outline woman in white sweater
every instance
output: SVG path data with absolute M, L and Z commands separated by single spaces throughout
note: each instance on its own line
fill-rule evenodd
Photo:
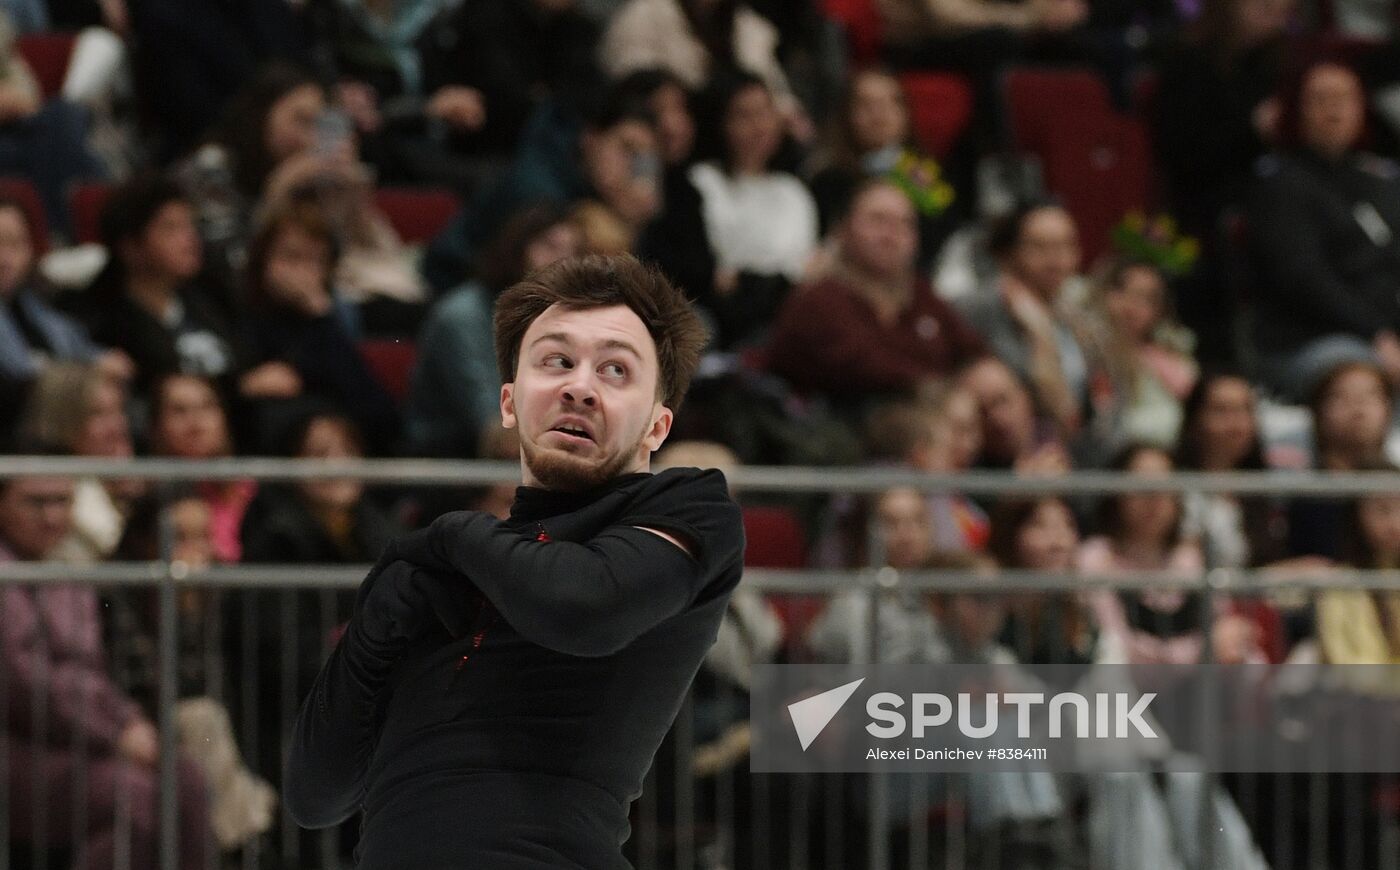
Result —
M 782 121 L 771 90 L 758 77 L 744 72 L 722 75 L 712 87 L 708 103 L 712 115 L 701 128 L 713 131 L 719 141 L 711 147 L 712 157 L 691 167 L 688 177 L 699 194 L 702 220 L 716 266 L 713 287 L 690 288 L 716 318 L 721 342 L 730 345 L 755 339 L 772 320 L 791 286 L 805 278 L 818 246 L 817 209 L 811 193 L 795 175 L 773 168 L 783 146 Z

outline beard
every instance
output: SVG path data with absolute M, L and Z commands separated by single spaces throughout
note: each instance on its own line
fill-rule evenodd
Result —
M 628 447 L 611 455 L 593 458 L 577 455 L 557 448 L 544 448 L 521 438 L 521 447 L 525 465 L 544 489 L 565 492 L 581 492 L 599 487 L 626 472 L 638 450 L 646 433 L 645 428 Z

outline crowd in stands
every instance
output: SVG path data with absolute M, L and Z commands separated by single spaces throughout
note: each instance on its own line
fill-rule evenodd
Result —
M 978 468 L 1044 477 L 1087 468 L 1158 477 L 1182 470 L 1390 471 L 1400 338 L 1400 3 L 1354 0 L 223 0 L 0 0 L 0 433 L 10 453 L 118 458 L 351 457 L 516 458 L 517 446 L 501 423 L 491 316 L 496 295 L 535 269 L 579 253 L 632 254 L 656 266 L 692 297 L 712 337 L 663 464 L 874 465 L 953 474 Z M 750 806 L 744 714 L 725 698 L 748 691 L 754 663 L 868 660 L 874 626 L 883 662 L 1400 662 L 1400 597 L 1347 590 L 1221 600 L 1210 621 L 1196 592 L 901 595 L 872 608 L 869 596 L 763 598 L 742 588 L 696 692 L 696 787 L 738 776 L 737 816 Z M 875 497 L 781 500 L 744 493 L 752 566 L 953 568 L 994 578 L 1000 568 L 1095 574 L 1263 567 L 1285 572 L 1400 567 L 1400 494 L 1347 499 L 1151 494 L 1002 501 L 894 488 Z M 0 639 L 8 698 L 9 794 L 43 790 L 48 805 L 12 799 L 8 831 L 20 847 L 60 850 L 83 868 L 112 867 L 118 794 L 133 866 L 154 866 L 158 603 L 145 593 L 5 585 Z M 157 490 L 142 480 L 0 480 L 0 560 L 96 563 L 173 555 L 186 564 L 373 562 L 386 540 L 449 509 L 509 510 L 511 486 L 412 492 L 334 480 L 281 486 L 238 479 Z M 179 604 L 182 867 L 202 866 L 204 842 L 333 864 L 327 840 L 288 830 L 274 807 L 288 727 L 354 596 L 320 590 L 182 593 Z M 966 783 L 970 867 L 1202 867 L 1171 807 L 1215 802 L 1225 867 L 1268 867 L 1298 845 L 1193 778 L 1087 781 L 1073 792 L 1047 778 L 979 776 Z M 1113 803 L 1145 808 L 1120 830 L 1099 814 Z M 744 831 L 729 844 L 739 867 L 763 836 Z M 72 842 L 74 791 L 87 790 L 80 842 Z M 940 803 L 945 785 L 900 800 Z

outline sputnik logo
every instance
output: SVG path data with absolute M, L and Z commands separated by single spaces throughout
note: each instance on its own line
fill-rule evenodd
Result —
M 804 753 L 866 679 L 862 678 L 787 706 Z

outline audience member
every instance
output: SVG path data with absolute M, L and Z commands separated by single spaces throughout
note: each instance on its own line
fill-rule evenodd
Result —
M 230 386 L 240 379 L 244 394 L 259 395 L 266 388 L 263 371 L 243 372 L 242 357 L 231 324 L 232 300 L 204 280 L 202 248 L 190 199 L 172 182 L 156 177 L 140 178 L 113 192 L 102 212 L 102 232 L 109 260 L 94 282 L 74 304 L 97 342 L 123 351 L 134 362 L 136 391 L 146 395 L 155 381 L 169 372 L 187 372 L 215 379 Z
M 965 301 L 963 313 L 1000 359 L 1006 362 L 1032 387 L 1038 406 L 1070 436 L 1076 434 L 1083 423 L 1088 395 L 1089 370 L 1086 355 L 1071 325 L 1066 287 L 1079 271 L 1081 254 L 1075 221 L 1064 207 L 1050 202 L 1036 202 L 1021 206 L 999 222 L 992 232 L 988 245 L 999 263 L 996 285 Z
M 37 380 L 28 401 L 19 428 L 22 437 L 58 446 L 71 455 L 119 460 L 132 458 L 134 451 L 125 390 L 120 382 L 112 379 L 95 366 L 71 363 L 50 366 Z M 109 559 L 119 545 L 134 502 L 147 490 L 147 482 L 137 479 L 106 479 L 86 478 L 75 481 L 70 533 L 52 554 L 63 561 L 75 563 L 97 563 Z
M 1190 337 L 1171 321 L 1170 289 L 1161 270 L 1145 261 L 1120 258 L 1107 263 L 1077 331 L 1090 359 L 1090 398 L 1097 437 L 1111 448 L 1134 442 L 1144 442 L 1167 448 L 1176 442 L 1181 420 L 1181 403 L 1190 392 L 1198 373 L 1191 351 Z
M 250 365 L 277 372 L 286 392 L 261 396 L 276 405 L 278 400 L 328 401 L 352 415 L 373 453 L 385 453 L 397 447 L 399 423 L 393 399 L 384 391 L 357 350 L 347 324 L 354 316 L 337 296 L 332 281 L 341 252 L 325 213 L 311 202 L 293 202 L 267 214 L 251 244 L 246 271 L 247 308 L 243 321 L 244 343 Z M 270 418 L 263 419 L 264 431 L 273 425 Z M 277 409 L 267 409 L 275 417 Z
M 1100 534 L 1083 541 L 1076 562 L 1081 575 L 1127 575 L 1137 572 L 1159 572 L 1177 575 L 1183 583 L 1195 583 L 1204 573 L 1204 562 L 1199 541 L 1184 534 L 1181 497 L 1171 493 L 1139 492 L 1107 498 L 1101 508 Z M 1098 590 L 1088 596 L 1100 632 L 1102 661 L 1139 664 L 1194 664 L 1203 660 L 1205 634 L 1200 593 L 1176 587 L 1141 592 Z M 1254 625 L 1221 607 L 1213 623 L 1213 661 L 1230 664 L 1264 661 Z M 1170 456 L 1159 447 L 1136 444 L 1124 449 L 1109 467 L 1134 475 L 1158 477 L 1169 475 L 1173 468 Z
M 49 301 L 49 289 L 38 271 L 31 220 L 24 206 L 17 200 L 0 196 L 0 304 L 0 378 L 11 381 L 30 381 L 51 361 L 71 361 L 98 364 L 107 373 L 116 378 L 129 379 L 133 373 L 131 360 L 119 351 L 105 351 L 93 343 L 82 326 L 55 308 Z
M 982 340 L 951 306 L 939 299 L 915 267 L 918 241 L 915 210 L 901 189 L 881 178 L 864 181 L 853 195 L 849 212 L 836 230 L 836 252 L 834 265 L 816 283 L 793 292 L 778 317 L 769 351 L 771 367 L 801 389 L 821 392 L 849 402 L 886 394 L 910 394 L 946 378 L 983 353 Z
M 983 356 L 959 372 L 957 382 L 976 399 L 982 422 L 982 448 L 976 463 L 979 468 L 1013 470 L 1020 474 L 1057 474 L 1070 470 L 1071 458 L 1054 423 L 1038 415 L 1029 389 L 1009 366 L 995 356 Z
M 1184 402 L 1180 437 L 1175 454 L 1176 466 L 1185 471 L 1212 472 L 1261 471 L 1269 469 L 1262 441 L 1255 393 L 1247 378 L 1227 369 L 1204 373 Z M 1283 553 L 1287 521 L 1280 504 L 1264 496 L 1237 496 L 1227 493 L 1187 493 L 1183 503 L 1183 531 L 1186 537 L 1199 540 L 1207 568 L 1247 568 L 1278 562 Z
M 274 60 L 294 61 L 315 53 L 307 43 L 308 32 L 301 19 L 305 11 L 320 11 L 321 3 L 293 3 L 286 0 L 247 0 L 233 5 L 221 0 L 143 0 L 127 3 L 133 41 L 137 46 L 135 78 L 140 107 L 154 141 L 156 159 L 163 163 L 189 151 L 217 121 L 228 102 L 262 65 Z
M 150 443 L 152 455 L 179 459 L 198 460 L 224 459 L 234 455 L 234 445 L 226 409 L 213 382 L 196 375 L 174 373 L 163 376 L 152 388 Z M 241 560 L 240 528 L 245 511 L 257 492 L 257 484 L 250 480 L 206 481 L 197 484 L 196 491 L 209 507 L 216 559 L 220 562 L 235 563 Z
M 631 95 L 628 99 L 644 101 L 654 115 L 663 169 L 661 209 L 637 239 L 637 256 L 654 263 L 692 299 L 715 285 L 716 255 L 712 245 L 697 243 L 708 236 L 700 194 L 689 174 L 697 156 L 697 126 L 692 95 L 680 79 L 665 69 L 646 69 L 630 73 L 615 85 L 618 93 Z M 676 244 L 679 239 L 692 240 L 689 244 Z
M 526 275 L 557 260 L 580 252 L 580 233 L 561 206 L 543 205 L 525 209 L 513 216 L 483 256 L 478 278 L 458 287 L 435 304 L 421 331 L 406 413 L 407 441 L 413 455 L 451 458 L 474 457 L 486 431 L 499 425 L 500 379 L 493 348 L 492 318 L 496 296 Z
M 1153 147 L 1165 181 L 1168 204 L 1184 233 L 1200 241 L 1203 253 L 1194 275 L 1178 283 L 1179 312 L 1185 324 L 1199 336 L 1202 362 L 1218 362 L 1234 355 L 1231 318 L 1221 316 L 1222 307 L 1240 302 L 1233 297 L 1226 220 L 1244 201 L 1253 166 L 1278 136 L 1279 104 L 1276 92 L 1283 67 L 1294 0 L 1202 0 L 1198 19 L 1179 34 L 1169 37 L 1157 65 L 1158 84 L 1146 107 Z
M 868 460 L 895 462 L 923 472 L 943 474 L 957 474 L 971 469 L 981 449 L 982 424 L 976 400 L 968 391 L 951 386 L 921 401 L 896 403 L 878 408 L 872 413 L 866 427 L 866 455 Z M 976 503 L 956 492 L 930 493 L 926 496 L 934 530 L 933 548 L 942 552 L 979 551 L 986 547 L 989 535 L 988 516 Z
M 1310 407 L 1314 430 L 1313 443 L 1314 467 L 1323 471 L 1346 472 L 1360 470 L 1384 457 L 1386 440 L 1394 410 L 1394 390 L 1385 373 L 1372 362 L 1342 363 L 1323 376 L 1313 392 Z M 1341 556 L 1346 502 L 1332 498 L 1299 497 L 1291 501 L 1288 518 L 1288 549 L 1291 556 L 1320 556 L 1334 560 Z
M 1335 665 L 1393 665 L 1400 661 L 1400 640 L 1395 633 L 1396 618 L 1400 616 L 1400 593 L 1384 590 L 1334 589 L 1321 592 L 1317 600 L 1318 640 L 1324 662 Z M 1355 499 L 1350 509 L 1344 533 L 1343 562 L 1352 568 L 1392 570 L 1400 568 L 1400 495 L 1382 494 Z M 1392 667 L 1345 667 L 1336 669 L 1344 674 L 1346 684 L 1361 690 L 1392 696 L 1400 689 Z M 1393 473 L 1398 470 L 1388 462 L 1371 462 L 1364 469 Z
M 1198 831 L 1199 811 L 1185 812 L 1181 807 L 1198 807 L 1206 795 L 1211 803 L 1213 846 L 1230 867 L 1268 870 L 1246 822 L 1227 792 L 1209 778 L 1191 770 L 1171 771 L 1173 761 L 1181 756 L 1166 739 L 1151 748 L 1143 746 L 1141 761 L 1153 760 L 1171 772 L 1159 777 L 1141 769 L 1094 773 L 1088 777 L 1090 853 L 1093 865 L 1194 866 L 1200 846 L 1182 834 Z M 1228 665 L 1265 663 L 1256 624 L 1230 612 L 1228 605 L 1216 598 L 1212 619 L 1207 624 L 1200 593 L 1175 587 L 1139 591 L 1095 590 L 1087 596 L 1100 634 L 1096 660 L 1107 665 L 1195 665 L 1205 661 L 1205 643 L 1211 643 L 1211 662 Z M 1129 575 L 1141 571 L 1166 571 L 1185 583 L 1197 583 L 1203 572 L 1198 544 L 1182 536 L 1180 498 L 1167 493 L 1132 493 L 1104 501 L 1101 536 L 1090 538 L 1080 547 L 1079 568 L 1082 575 Z M 1101 690 L 1127 681 L 1139 691 L 1169 689 L 1176 674 L 1157 667 L 1103 669 L 1088 682 Z M 1171 458 L 1158 447 L 1141 445 L 1125 449 L 1112 466 L 1133 475 L 1160 476 L 1171 473 Z M 1105 816 L 1115 819 L 1113 824 L 1102 824 Z
M 283 62 L 267 65 L 237 94 L 208 143 L 183 163 L 179 174 L 188 190 L 197 191 L 203 231 L 215 242 L 221 270 L 233 275 L 240 271 L 258 214 L 284 207 L 288 200 L 312 199 L 327 212 L 342 253 L 334 278 L 343 299 L 365 309 L 365 328 L 381 333 L 403 331 L 405 321 L 414 322 L 426 292 L 397 233 L 375 203 L 373 171 L 359 161 L 358 140 L 341 110 L 330 102 L 322 85 L 309 72 Z
M 253 678 L 233 704 L 255 769 L 275 784 L 282 783 L 283 737 L 354 608 L 355 592 L 344 589 L 289 588 L 276 590 L 246 590 L 229 597 L 226 624 L 230 633 L 227 649 L 231 673 Z M 396 531 L 391 521 L 355 479 L 311 479 L 288 485 L 264 485 L 247 508 L 241 523 L 241 557 L 247 563 L 363 565 L 377 560 Z M 289 438 L 283 455 L 315 460 L 349 460 L 365 456 L 362 440 L 351 419 L 336 411 L 313 411 L 304 416 Z M 302 836 L 303 851 L 317 849 L 314 837 Z
M 225 593 L 211 588 L 186 587 L 177 594 L 176 635 L 176 719 L 181 750 L 199 765 L 209 786 L 209 816 L 215 839 L 224 851 L 242 847 L 272 827 L 277 797 L 270 785 L 249 770 L 241 755 L 227 707 L 215 698 L 223 696 L 231 682 L 221 647 L 221 607 Z M 104 617 L 113 661 L 120 681 L 148 714 L 155 717 L 160 701 L 160 615 L 157 591 L 125 588 L 104 598 Z M 136 504 L 115 557 L 122 560 L 153 561 L 161 557 L 161 523 L 171 530 L 168 558 L 198 571 L 215 561 L 208 506 L 196 494 L 178 492 L 165 498 L 145 498 Z
M 1377 360 L 1393 383 L 1400 382 L 1400 304 L 1394 289 L 1400 285 L 1400 167 L 1363 151 L 1367 100 L 1357 73 L 1341 62 L 1325 60 L 1308 65 L 1287 93 L 1281 119 L 1284 149 L 1261 164 L 1248 215 L 1253 270 L 1257 276 L 1255 344 L 1260 356 L 1259 374 L 1263 383 L 1289 401 L 1305 399 L 1320 376 L 1342 361 Z
M 1008 623 L 1000 641 L 1023 663 L 1088 665 L 1096 659 L 1099 641 L 1094 623 L 1079 595 L 1071 591 L 1019 592 L 1008 597 Z M 1080 539 L 1077 521 L 1068 504 L 1061 498 L 1049 496 L 1033 499 L 1000 502 L 992 514 L 992 534 L 988 549 L 1002 569 L 1016 569 L 1073 576 Z
M 443 140 L 451 154 L 483 155 L 496 164 L 514 152 L 532 111 L 554 99 L 568 104 L 589 98 L 602 84 L 596 57 L 601 31 L 595 20 L 580 9 L 576 0 L 478 0 L 448 8 L 432 24 L 419 45 L 430 136 Z M 472 183 L 481 179 L 470 176 L 460 180 Z
M 515 162 L 504 178 L 479 193 L 430 244 L 423 265 L 424 273 L 433 287 L 442 292 L 467 280 L 483 245 L 503 227 L 506 220 L 522 207 L 547 202 L 567 205 L 590 199 L 606 208 L 620 225 L 637 235 L 660 210 L 661 177 L 656 119 L 645 102 L 614 90 L 587 111 L 587 117 L 579 120 L 577 108 L 554 103 L 538 110 L 531 120 Z
M 715 339 L 722 348 L 760 342 L 791 287 L 809 274 L 818 239 L 816 207 L 808 190 L 795 176 L 775 168 L 784 137 L 772 95 L 758 77 L 738 73 L 718 76 L 706 96 L 711 113 L 702 119 L 700 130 L 710 130 L 718 140 L 704 149 L 709 159 L 692 166 L 687 175 L 697 191 L 705 238 L 716 262 L 712 286 L 690 288 L 698 302 L 713 315 L 717 327 Z
M 0 9 L 0 174 L 19 174 L 34 182 L 41 196 L 49 225 L 69 239 L 73 235 L 66 198 L 69 185 L 82 180 L 97 180 L 104 176 L 103 166 L 86 147 L 87 117 L 81 108 L 61 99 L 44 99 L 33 72 L 17 50 L 15 29 L 7 14 Z
M 927 602 L 921 594 L 908 590 L 877 594 L 879 638 L 871 638 L 871 592 L 854 589 L 836 596 L 808 629 L 807 646 L 818 661 L 834 663 L 880 663 L 903 664 L 947 660 L 948 655 L 940 629 Z M 913 488 L 897 488 L 886 491 L 871 499 L 871 507 L 862 512 L 874 527 L 868 530 L 875 550 L 866 554 L 863 564 L 872 567 L 888 567 L 903 571 L 919 570 L 934 553 L 934 528 L 925 496 Z
M 703 90 L 717 71 L 736 68 L 761 79 L 775 97 L 789 129 L 796 134 L 810 133 L 810 122 L 794 95 L 777 54 L 780 35 L 772 24 L 741 0 L 628 0 L 612 17 L 600 47 L 599 61 L 607 73 L 617 79 L 639 69 L 663 68 L 675 74 L 693 91 Z
M 818 208 L 822 231 L 827 231 L 848 208 L 850 197 L 863 178 L 886 177 L 905 190 L 919 217 L 920 253 L 918 267 L 926 272 L 938 256 L 944 242 L 957 227 L 966 210 L 944 168 L 934 158 L 923 153 L 913 142 L 907 97 L 898 78 L 890 72 L 876 67 L 854 72 L 847 83 L 844 98 L 829 135 L 826 152 L 810 182 Z
M 102 642 L 99 600 L 93 587 L 73 584 L 30 586 L 8 584 L 2 589 L 4 619 L 0 621 L 0 662 L 7 691 L 7 795 L 42 797 L 7 800 L 8 828 L 17 841 L 41 848 L 70 844 L 76 832 L 86 867 L 113 867 L 121 859 L 135 866 L 155 866 L 160 835 L 159 736 L 154 725 L 109 675 Z M 0 561 L 40 562 L 69 534 L 73 495 L 73 481 L 59 477 L 28 476 L 0 481 Z M 204 868 L 209 836 L 207 784 L 195 762 L 182 756 L 177 762 L 178 866 L 183 870 Z M 53 454 L 42 445 L 18 444 L 15 451 L 27 455 Z

